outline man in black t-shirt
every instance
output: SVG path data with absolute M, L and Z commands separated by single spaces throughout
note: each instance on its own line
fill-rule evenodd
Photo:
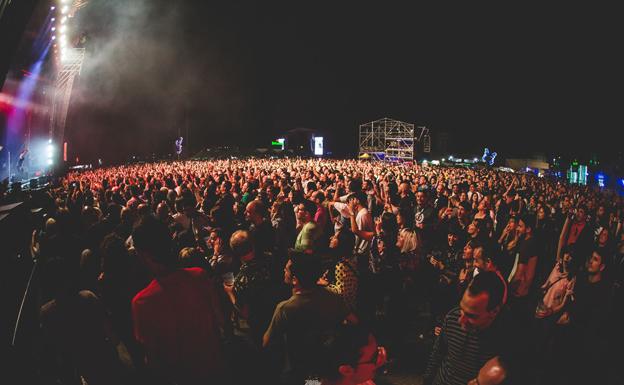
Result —
M 516 229 L 519 237 L 519 247 L 514 266 L 510 275 L 510 303 L 512 310 L 519 320 L 527 320 L 530 316 L 530 296 L 533 284 L 538 257 L 537 248 L 533 235 L 533 231 L 535 220 L 534 216 L 527 215 L 519 218 Z

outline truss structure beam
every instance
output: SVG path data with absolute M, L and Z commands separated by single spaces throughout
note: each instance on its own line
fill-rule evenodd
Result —
M 52 103 L 52 112 L 50 116 L 49 134 L 49 138 L 61 144 L 64 139 L 64 133 L 69 105 L 75 77 L 80 74 L 85 52 L 84 48 L 71 48 L 66 50 L 66 55 L 62 59 L 56 81 L 56 91 Z
M 414 160 L 414 125 L 409 123 L 399 121 L 388 118 L 384 118 L 375 121 L 360 125 L 359 130 L 359 157 L 363 158 L 367 157 L 371 159 L 397 162 L 410 161 Z

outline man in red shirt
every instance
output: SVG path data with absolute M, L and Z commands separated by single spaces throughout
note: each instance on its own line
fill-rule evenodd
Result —
M 215 286 L 203 270 L 197 268 L 177 269 L 175 256 L 171 253 L 171 239 L 167 227 L 152 216 L 147 216 L 135 227 L 132 235 L 135 248 L 140 259 L 155 276 L 150 284 L 136 295 L 132 301 L 132 311 L 135 338 L 143 346 L 147 365 L 158 377 L 178 384 L 217 383 L 225 374 L 225 365 L 220 343 L 220 329 L 224 323 Z

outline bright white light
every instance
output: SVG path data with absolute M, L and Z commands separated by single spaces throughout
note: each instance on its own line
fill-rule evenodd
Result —
M 52 143 L 52 139 L 50 138 L 49 137 L 48 143 L 51 144 Z
M 67 27 L 66 25 L 62 25 L 60 28 L 60 32 L 63 33 L 65 33 L 66 29 L 67 31 Z
M 450 155 L 449 158 L 451 160 L 453 160 L 453 155 Z
M 52 27 L 51 30 L 54 31 L 56 30 L 56 27 Z
M 54 22 L 56 20 L 53 16 L 53 18 L 51 18 L 51 21 Z
M 50 10 L 51 8 L 51 10 L 55 10 L 55 6 L 51 6 Z
M 322 156 L 323 154 L 323 137 L 315 137 L 313 138 L 314 144 L 314 155 L 318 156 Z
M 61 19 L 61 24 L 63 24 L 67 21 L 67 17 L 65 16 L 64 15 Z
M 444 158 L 440 159 L 443 161 L 441 162 L 445 162 L 446 159 Z
M 62 14 L 66 14 L 69 10 L 69 7 L 68 6 L 64 6 L 61 11 Z
M 53 160 L 52 159 L 48 159 L 47 162 L 48 165 L 52 165 L 53 164 Z
M 55 40 L 56 38 L 56 36 L 52 36 L 52 38 L 50 39 Z
M 474 158 L 473 161 L 476 162 L 479 160 L 476 158 Z

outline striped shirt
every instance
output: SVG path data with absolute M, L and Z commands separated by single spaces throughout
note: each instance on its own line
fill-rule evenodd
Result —
M 486 330 L 479 332 L 468 332 L 462 329 L 459 322 L 460 310 L 457 306 L 449 312 L 445 318 L 442 332 L 435 342 L 424 376 L 424 384 L 443 385 L 466 385 L 468 381 L 476 377 L 481 367 L 491 358 L 499 354 L 505 346 L 507 333 L 505 333 L 502 322 L 499 318 Z

